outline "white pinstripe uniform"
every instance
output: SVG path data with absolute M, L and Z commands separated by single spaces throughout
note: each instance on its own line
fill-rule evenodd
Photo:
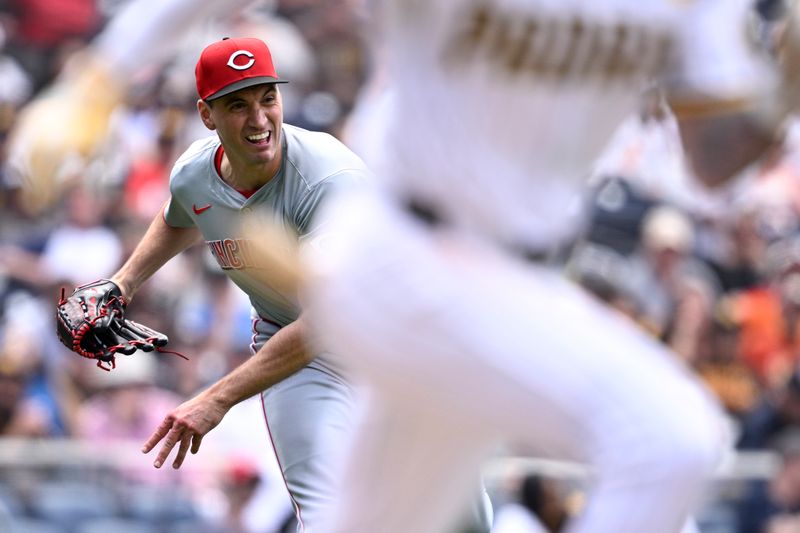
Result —
M 337 533 L 443 532 L 470 484 L 465 477 L 499 438 L 526 443 L 553 457 L 589 462 L 597 476 L 586 510 L 569 531 L 599 533 L 674 533 L 681 528 L 716 465 L 727 437 L 718 405 L 671 352 L 545 266 L 524 261 L 525 251 L 545 252 L 577 232 L 583 217 L 579 201 L 591 163 L 619 121 L 633 109 L 644 77 L 678 71 L 697 88 L 723 98 L 750 97 L 770 80 L 765 67 L 743 42 L 746 1 L 536 0 L 384 1 L 378 22 L 388 88 L 378 106 L 364 101 L 354 138 L 369 141 L 360 150 L 375 173 L 387 179 L 384 187 L 340 198 L 326 216 L 337 238 L 306 252 L 315 274 L 306 295 L 326 336 L 371 388 L 373 410 L 392 412 L 393 422 L 381 433 L 358 433 L 347 467 L 344 499 L 329 529 Z

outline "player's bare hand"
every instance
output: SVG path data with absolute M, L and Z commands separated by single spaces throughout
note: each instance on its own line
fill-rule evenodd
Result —
M 175 446 L 179 444 L 178 449 L 172 465 L 175 469 L 180 468 L 189 450 L 194 454 L 198 452 L 203 438 L 211 430 L 218 425 L 228 410 L 206 394 L 201 394 L 185 402 L 166 415 L 162 423 L 145 443 L 142 449 L 142 453 L 148 453 L 163 441 L 161 448 L 153 463 L 156 468 L 160 468 L 164 463 Z

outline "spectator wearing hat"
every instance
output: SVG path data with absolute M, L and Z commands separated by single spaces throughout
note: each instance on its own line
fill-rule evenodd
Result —
M 719 282 L 712 270 L 694 255 L 695 233 L 693 222 L 690 217 L 678 208 L 664 204 L 650 208 L 642 220 L 640 247 L 633 260 L 635 264 L 634 289 L 641 311 L 640 321 L 652 332 L 659 337 L 686 361 L 692 363 L 697 359 L 701 346 L 709 331 L 714 303 L 720 292 Z

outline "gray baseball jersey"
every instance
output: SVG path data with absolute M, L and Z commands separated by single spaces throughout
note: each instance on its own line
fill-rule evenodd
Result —
M 257 281 L 251 274 L 257 265 L 248 242 L 239 235 L 243 215 L 251 213 L 270 218 L 297 233 L 301 240 L 314 238 L 322 232 L 311 220 L 318 206 L 331 190 L 367 178 L 368 171 L 360 159 L 332 136 L 283 124 L 283 161 L 280 171 L 265 185 L 248 197 L 224 182 L 216 171 L 215 158 L 219 156 L 221 144 L 216 136 L 197 141 L 176 162 L 170 178 L 171 198 L 165 211 L 165 220 L 170 226 L 199 228 L 213 256 L 230 279 L 249 295 L 253 308 L 253 354 L 281 328 L 298 318 L 299 310 L 286 297 Z M 332 471 L 331 443 L 341 441 L 350 429 L 353 404 L 352 392 L 329 354 L 320 354 L 308 366 L 262 393 L 265 417 L 272 442 L 298 516 L 299 531 L 312 532 L 325 505 L 332 501 L 336 479 Z

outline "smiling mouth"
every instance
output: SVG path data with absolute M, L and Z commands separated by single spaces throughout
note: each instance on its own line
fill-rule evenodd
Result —
M 247 141 L 253 144 L 260 145 L 269 143 L 271 136 L 271 131 L 246 136 Z

